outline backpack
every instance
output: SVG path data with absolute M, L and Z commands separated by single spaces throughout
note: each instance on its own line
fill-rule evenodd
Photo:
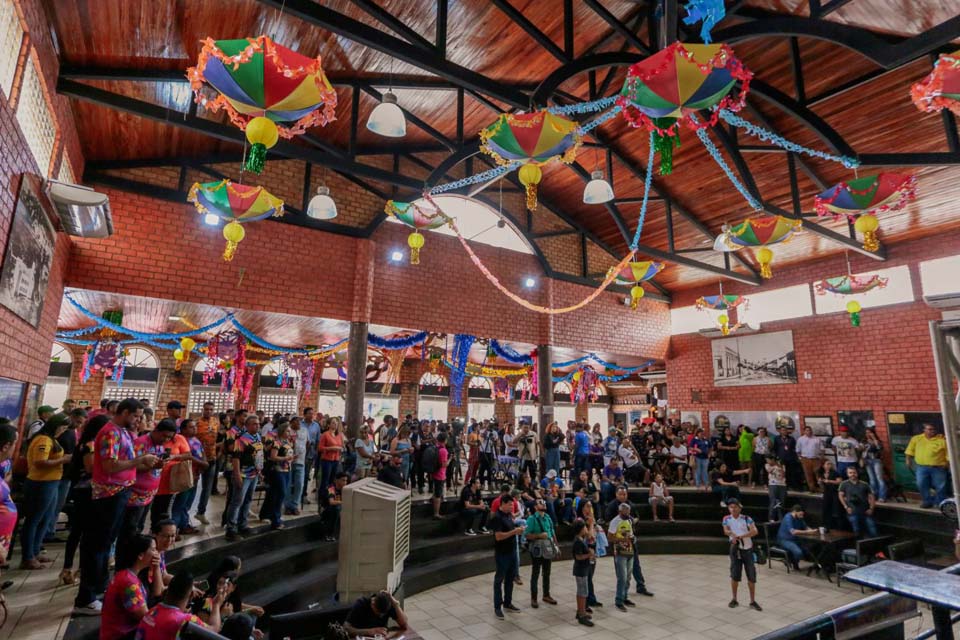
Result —
M 424 471 L 431 474 L 436 472 L 439 467 L 439 458 L 437 446 L 430 444 L 424 449 L 421 460 L 421 466 Z

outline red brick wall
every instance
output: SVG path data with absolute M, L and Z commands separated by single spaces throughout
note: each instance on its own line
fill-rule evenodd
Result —
M 960 247 L 960 231 L 936 237 L 888 247 L 889 260 L 883 264 L 858 255 L 850 257 L 854 273 L 909 264 L 916 302 L 863 310 L 861 328 L 852 328 L 846 312 L 764 323 L 762 331 L 792 330 L 798 370 L 798 384 L 719 387 L 713 385 L 710 339 L 694 333 L 671 337 L 666 369 L 671 407 L 687 411 L 700 410 L 705 421 L 709 410 L 742 411 L 793 410 L 803 415 L 831 415 L 836 426 L 837 410 L 872 410 L 882 437 L 886 435 L 886 412 L 907 411 L 940 411 L 928 323 L 941 315 L 922 302 L 918 262 L 956 254 Z M 747 285 L 725 284 L 724 292 L 745 294 L 818 280 L 846 272 L 842 255 L 818 262 L 782 269 L 763 289 L 752 289 Z M 690 305 L 697 296 L 714 292 L 713 288 L 677 293 L 674 303 L 679 306 Z M 700 390 L 704 401 L 693 404 L 690 391 Z
M 57 173 L 65 147 L 68 151 L 76 175 L 81 175 L 83 160 L 69 102 L 55 93 L 58 64 L 50 34 L 50 27 L 38 0 L 19 0 L 17 4 L 26 36 L 23 45 L 10 97 L 0 94 L 0 202 L 0 262 L 5 251 L 22 173 L 32 173 L 46 177 L 51 167 L 37 167 L 15 117 L 15 103 L 19 96 L 24 67 L 30 55 L 38 62 L 57 125 L 57 139 L 52 162 L 53 176 Z M 71 243 L 65 235 L 58 234 L 54 259 L 39 328 L 35 328 L 5 308 L 0 306 L 0 376 L 38 384 L 44 381 L 48 372 L 50 350 L 62 298 L 63 278 Z

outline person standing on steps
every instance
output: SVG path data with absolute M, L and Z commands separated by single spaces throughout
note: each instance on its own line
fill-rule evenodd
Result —
M 543 602 L 554 605 L 558 602 L 550 596 L 550 581 L 552 561 L 558 559 L 559 549 L 553 521 L 546 512 L 546 501 L 541 498 L 535 501 L 535 512 L 527 518 L 525 536 L 529 542 L 532 561 L 532 570 L 530 587 L 531 591 L 531 604 L 532 608 L 538 608 L 538 584 L 542 569 L 543 583 Z
M 626 503 L 631 509 L 631 513 L 635 512 L 635 507 L 631 504 L 629 500 L 627 487 L 625 485 L 618 488 L 615 495 L 615 499 L 608 504 L 604 512 L 604 519 L 608 522 L 612 521 L 619 513 L 620 506 Z M 638 547 L 634 543 L 634 549 L 632 565 L 632 572 L 633 578 L 636 584 L 636 594 L 649 597 L 653 597 L 654 593 L 647 589 L 638 556 Z
M 630 573 L 631 565 L 634 554 L 634 543 L 633 520 L 631 516 L 631 508 L 628 502 L 621 502 L 618 509 L 618 515 L 609 522 L 608 537 L 613 549 L 616 578 L 616 590 L 615 605 L 618 610 L 625 611 L 628 606 L 632 607 L 636 604 L 629 600 Z
M 759 611 L 763 611 L 755 599 L 756 583 L 756 570 L 753 555 L 753 539 L 758 533 L 755 523 L 750 517 L 742 513 L 742 508 L 739 500 L 733 499 L 728 502 L 729 515 L 725 516 L 722 523 L 724 533 L 730 541 L 730 573 L 732 598 L 729 604 L 730 609 L 740 606 L 737 599 L 738 589 L 745 569 L 747 577 L 750 600 L 750 608 Z
M 494 543 L 496 570 L 494 581 L 494 613 L 499 620 L 504 618 L 503 609 L 514 612 L 520 611 L 512 602 L 514 579 L 518 573 L 516 546 L 516 537 L 524 533 L 524 527 L 516 525 L 513 514 L 514 500 L 511 495 L 501 497 L 498 509 L 491 519 L 490 523 L 494 536 Z

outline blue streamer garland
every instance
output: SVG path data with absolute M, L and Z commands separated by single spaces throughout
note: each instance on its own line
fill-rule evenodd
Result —
M 471 347 L 476 340 L 475 336 L 468 334 L 456 334 L 454 338 L 454 343 L 452 351 L 452 358 L 455 366 L 451 368 L 450 385 L 451 401 L 456 408 L 462 405 L 462 388 L 466 372 L 466 365 Z
M 521 354 L 510 347 L 497 341 L 492 339 L 489 345 L 496 355 L 502 359 L 513 364 L 533 365 L 533 358 L 528 355 Z
M 631 251 L 636 251 L 638 247 L 647 211 L 650 191 L 652 187 L 653 166 L 655 151 L 654 138 L 655 134 L 651 132 L 649 138 L 649 149 L 648 162 L 645 171 L 646 171 L 643 197 L 636 231 L 630 246 Z
M 762 141 L 772 143 L 789 151 L 839 163 L 848 168 L 852 169 L 860 166 L 860 160 L 848 156 L 836 155 L 805 147 L 789 140 L 775 133 L 748 121 L 726 109 L 719 111 L 721 119 L 729 124 L 743 130 Z
M 731 182 L 754 210 L 760 211 L 764 208 L 759 201 L 752 195 L 740 181 L 726 162 L 719 150 L 710 138 L 706 128 L 701 129 L 697 129 L 696 134 L 717 164 L 723 171 Z M 695 122 L 697 121 L 695 116 L 690 113 L 690 118 Z
M 581 128 L 581 134 L 585 134 L 589 132 L 610 120 L 622 111 L 622 107 L 616 105 L 611 109 L 588 123 L 584 124 Z
M 85 316 L 97 323 L 99 328 L 107 328 L 117 332 L 126 334 L 143 341 L 150 340 L 178 340 L 185 337 L 191 337 L 206 333 L 232 319 L 234 314 L 228 314 L 222 318 L 205 326 L 189 331 L 177 333 L 150 333 L 138 332 L 107 320 L 93 313 L 74 300 L 71 296 L 67 294 L 66 300 Z
M 390 350 L 403 349 L 419 345 L 423 343 L 427 338 L 429 333 L 424 331 L 411 335 L 388 339 L 377 336 L 372 334 L 368 334 L 368 345 L 377 348 Z
M 548 112 L 555 115 L 563 115 L 580 114 L 601 111 L 614 104 L 619 96 L 615 95 L 608 97 L 565 106 L 555 106 L 547 108 Z
M 491 181 L 516 169 L 524 163 L 518 162 L 512 162 L 508 164 L 496 167 L 480 173 L 455 181 L 435 186 L 428 190 L 428 194 L 436 195 L 464 187 L 483 182 Z

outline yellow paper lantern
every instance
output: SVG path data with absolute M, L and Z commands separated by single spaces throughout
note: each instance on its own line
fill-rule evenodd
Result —
M 279 136 L 277 125 L 267 117 L 260 116 L 253 119 L 248 122 L 245 130 L 247 139 L 252 144 L 248 154 L 245 169 L 254 173 L 260 174 L 265 164 L 267 149 L 271 148 L 277 143 Z
M 415 231 L 408 236 L 408 245 L 411 250 L 411 264 L 415 265 L 419 264 L 419 257 L 420 249 L 425 245 L 425 239 L 423 235 L 417 231 Z
M 855 230 L 863 235 L 863 248 L 872 252 L 876 252 L 879 248 L 879 242 L 877 238 L 876 232 L 879 228 L 879 222 L 875 215 L 868 214 L 858 216 L 854 224 Z
M 196 345 L 196 342 L 192 338 L 188 337 L 183 337 L 180 342 L 180 347 L 185 354 L 192 352 Z
M 631 309 L 637 309 L 640 299 L 642 299 L 645 294 L 645 290 L 640 285 L 636 285 L 630 289 L 631 299 Z
M 223 232 L 223 236 L 227 241 L 227 245 L 224 251 L 223 258 L 227 261 L 232 261 L 238 245 L 245 237 L 245 231 L 240 223 L 234 220 L 224 226 Z
M 770 268 L 770 264 L 773 258 L 773 252 L 767 246 L 761 246 L 756 253 L 756 258 L 761 268 L 761 276 L 768 279 L 772 277 L 772 272 Z
M 720 328 L 722 335 L 726 336 L 730 333 L 729 326 L 729 317 L 725 314 L 720 314 L 717 318 L 718 323 L 720 324 Z
M 852 326 L 859 327 L 861 322 L 860 315 L 862 308 L 859 302 L 852 300 L 846 303 L 846 309 L 850 316 L 850 322 Z
M 526 187 L 527 207 L 531 212 L 537 209 L 537 186 L 540 182 L 542 178 L 542 169 L 536 164 L 529 163 L 524 165 L 519 169 L 518 176 L 521 183 Z

